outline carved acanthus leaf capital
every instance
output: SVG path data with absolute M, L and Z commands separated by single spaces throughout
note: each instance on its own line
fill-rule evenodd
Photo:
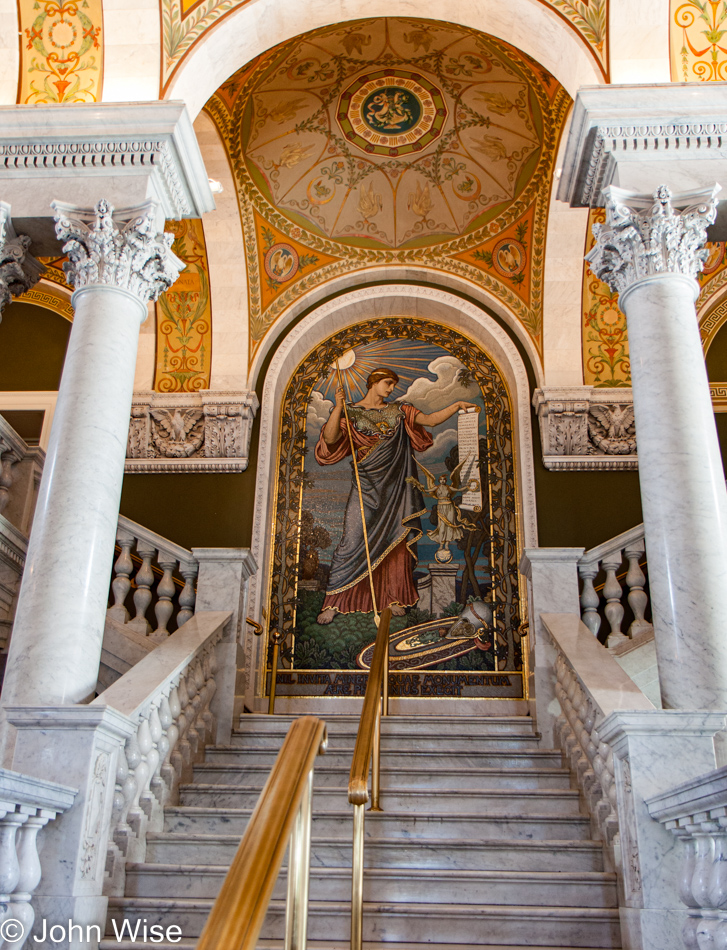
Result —
M 52 204 L 55 213 L 56 235 L 63 244 L 63 251 L 69 259 L 63 266 L 68 279 L 77 290 L 93 285 L 102 285 L 124 289 L 134 294 L 145 304 L 150 300 L 155 300 L 175 282 L 184 265 L 171 251 L 173 235 L 156 231 L 156 207 L 150 200 L 139 207 L 115 210 L 106 200 L 100 200 L 93 210 L 83 209 L 57 201 Z
M 606 200 L 606 223 L 592 226 L 596 244 L 586 258 L 597 276 L 609 285 L 612 291 L 622 293 L 638 280 L 650 276 L 669 273 L 694 278 L 702 271 L 707 254 L 704 248 L 707 238 L 707 227 L 715 221 L 717 204 L 715 197 L 719 187 L 673 197 L 666 185 L 657 188 L 652 198 L 635 194 L 613 186 L 603 189 Z
M 10 215 L 10 206 L 4 202 L 0 202 L 0 314 L 13 297 L 19 297 L 36 284 L 45 267 L 27 252 L 31 242 L 29 237 L 15 234 Z

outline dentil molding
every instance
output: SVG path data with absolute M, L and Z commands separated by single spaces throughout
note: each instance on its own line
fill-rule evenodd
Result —
M 576 470 L 628 470 L 638 468 L 632 393 L 631 389 L 606 389 L 584 386 L 568 388 L 549 387 L 536 390 L 533 397 L 533 404 L 539 419 L 544 465 L 551 470 L 569 471 Z
M 125 469 L 129 473 L 222 472 L 241 472 L 247 468 L 253 419 L 258 408 L 258 400 L 254 391 L 239 392 L 202 390 L 196 393 L 165 394 L 154 392 L 136 392 L 133 397 Z

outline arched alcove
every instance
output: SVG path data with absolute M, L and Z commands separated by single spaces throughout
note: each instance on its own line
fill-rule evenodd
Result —
M 350 291 L 313 309 L 289 331 L 276 351 L 267 370 L 262 400 L 252 550 L 263 570 L 253 579 L 249 607 L 252 617 L 262 617 L 262 606 L 268 603 L 272 589 L 270 568 L 276 545 L 273 528 L 282 463 L 279 448 L 288 437 L 280 432 L 290 383 L 303 363 L 335 336 L 335 348 L 344 347 L 345 341 L 360 333 L 360 325 L 379 326 L 378 338 L 395 338 L 397 330 L 410 339 L 429 339 L 423 330 L 400 331 L 402 326 L 439 327 L 443 338 L 461 341 L 459 356 L 467 369 L 466 347 L 486 361 L 501 380 L 507 396 L 514 478 L 512 500 L 517 512 L 516 548 L 537 544 L 533 462 L 530 421 L 530 393 L 526 368 L 520 353 L 505 329 L 485 310 L 445 289 L 408 285 L 387 284 Z M 246 645 L 246 668 L 258 671 L 246 701 L 251 709 L 262 694 L 263 683 L 260 666 L 264 650 L 259 640 L 249 639 Z M 515 548 L 509 553 L 515 559 Z

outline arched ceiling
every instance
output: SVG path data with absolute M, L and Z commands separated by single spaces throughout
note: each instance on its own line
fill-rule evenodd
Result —
M 506 302 L 540 346 L 540 295 L 546 216 L 555 152 L 570 99 L 553 77 L 526 55 L 495 38 L 454 24 L 404 18 L 378 18 L 320 29 L 274 48 L 229 79 L 206 106 L 227 146 L 242 211 L 250 280 L 251 334 L 254 348 L 295 294 L 342 273 L 382 263 L 416 263 L 470 277 Z

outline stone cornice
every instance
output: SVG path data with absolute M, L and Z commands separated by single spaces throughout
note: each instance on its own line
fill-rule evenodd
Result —
M 72 109 L 32 106 L 0 106 L 0 179 L 28 178 L 32 180 L 82 178 L 93 199 L 99 197 L 90 182 L 95 178 L 109 176 L 122 179 L 140 175 L 150 183 L 154 198 L 159 201 L 165 218 L 196 217 L 214 209 L 214 202 L 192 124 L 184 103 L 169 101 L 143 103 L 110 103 L 76 104 Z M 55 197 L 68 196 L 59 186 Z M 19 212 L 24 217 L 29 211 Z
M 720 179 L 727 154 L 727 101 L 724 83 L 668 83 L 670 84 L 592 86 L 582 87 L 576 99 L 557 198 L 576 207 L 599 207 L 603 204 L 602 189 L 613 183 L 643 191 L 652 190 L 661 180 L 673 184 L 674 166 L 688 160 L 692 187 Z M 630 180 L 633 174 L 639 181 Z

